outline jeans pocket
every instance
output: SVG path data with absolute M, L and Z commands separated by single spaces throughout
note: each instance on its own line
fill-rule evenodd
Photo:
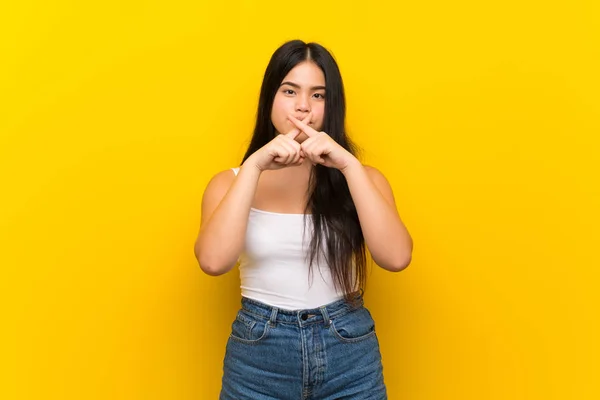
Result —
M 368 309 L 363 306 L 359 308 L 349 312 L 339 317 L 334 318 L 331 320 L 330 329 L 334 336 L 340 341 L 344 343 L 355 343 L 369 338 L 375 335 L 375 323 Z
M 270 321 L 252 316 L 243 310 L 239 310 L 235 319 L 232 324 L 230 337 L 236 341 L 248 344 L 255 344 L 263 340 L 268 334 L 270 327 Z

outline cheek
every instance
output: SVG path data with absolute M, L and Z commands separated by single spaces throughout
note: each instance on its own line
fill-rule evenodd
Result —
M 315 122 L 316 127 L 312 127 L 317 130 L 321 130 L 324 120 L 324 112 L 323 107 L 319 107 L 321 108 L 317 108 L 313 109 L 313 119 Z
M 277 131 L 281 133 L 289 130 L 291 123 L 287 120 L 287 116 L 290 112 L 288 109 L 287 105 L 284 101 L 280 101 L 276 98 L 273 104 L 271 115 L 271 121 Z
M 291 111 L 288 103 L 283 99 L 276 97 L 273 103 L 273 109 L 272 107 L 271 117 L 273 120 L 277 120 L 281 121 L 282 119 L 285 120 L 287 116 Z

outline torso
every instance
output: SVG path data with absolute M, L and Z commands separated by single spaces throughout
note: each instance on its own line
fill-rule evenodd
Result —
M 312 271 L 307 262 L 313 233 L 314 222 L 312 216 L 304 216 L 308 185 L 312 164 L 305 164 L 298 167 L 290 167 L 278 170 L 269 170 L 261 173 L 249 215 L 244 246 L 239 258 L 240 287 L 242 296 L 283 309 L 294 310 L 316 308 L 343 298 L 343 290 L 336 289 L 330 269 L 324 257 L 317 257 Z
M 290 167 L 278 170 L 272 170 L 264 171 L 259 179 L 252 207 L 256 209 L 278 213 L 293 214 L 305 214 L 305 206 L 308 200 L 307 193 L 309 177 L 312 165 L 308 166 L 306 164 L 296 167 Z

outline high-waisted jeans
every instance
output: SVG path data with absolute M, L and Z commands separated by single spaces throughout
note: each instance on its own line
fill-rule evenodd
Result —
M 232 324 L 232 331 L 226 346 L 220 400 L 294 400 L 387 399 L 386 387 L 384 383 L 381 356 L 373 318 L 364 304 L 362 293 L 357 292 L 358 305 L 352 306 L 343 299 L 314 309 L 292 310 L 281 309 L 242 296 L 242 306 Z

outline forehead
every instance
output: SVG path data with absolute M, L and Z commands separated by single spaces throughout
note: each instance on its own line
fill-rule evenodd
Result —
M 309 85 L 325 85 L 325 78 L 322 70 L 314 63 L 309 61 L 304 62 L 300 63 L 293 68 L 289 72 L 282 81 L 291 81 L 300 84 L 302 87 L 304 84 Z

